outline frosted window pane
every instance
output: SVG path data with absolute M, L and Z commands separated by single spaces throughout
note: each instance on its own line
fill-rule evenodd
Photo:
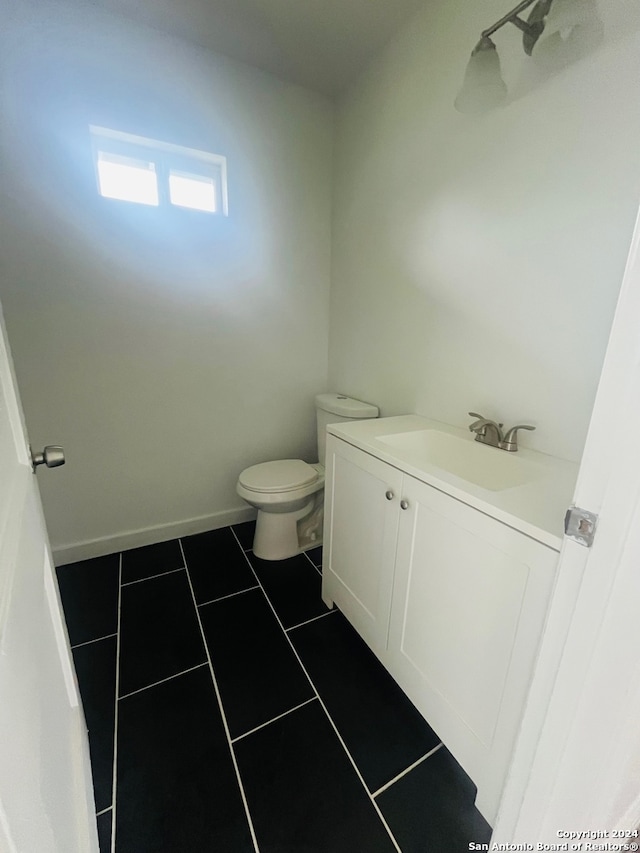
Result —
M 215 184 L 213 178 L 171 171 L 169 178 L 170 199 L 172 204 L 193 209 L 212 212 L 216 212 L 216 199 Z
M 140 203 L 155 206 L 159 205 L 158 187 L 155 166 L 153 162 L 118 156 L 100 151 L 98 155 L 98 173 L 100 193 L 104 197 Z

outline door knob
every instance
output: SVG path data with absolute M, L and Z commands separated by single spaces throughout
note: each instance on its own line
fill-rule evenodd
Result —
M 39 453 L 33 453 L 30 448 L 32 464 L 34 472 L 37 466 L 44 464 L 49 468 L 58 467 L 65 464 L 65 457 L 63 447 L 50 445 L 44 447 L 43 451 Z
M 393 491 L 389 490 L 387 490 L 385 494 L 385 496 L 387 500 L 391 500 L 393 499 L 394 495 Z
M 409 505 L 409 503 L 406 499 L 402 499 L 400 502 L 400 506 L 402 510 L 404 510 L 408 509 Z

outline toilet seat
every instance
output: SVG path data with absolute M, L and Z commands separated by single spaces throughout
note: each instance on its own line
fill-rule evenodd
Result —
M 239 484 L 249 491 L 261 494 L 277 494 L 289 492 L 308 486 L 318 480 L 319 474 L 317 468 L 299 459 L 288 459 L 257 464 L 242 471 L 239 477 Z

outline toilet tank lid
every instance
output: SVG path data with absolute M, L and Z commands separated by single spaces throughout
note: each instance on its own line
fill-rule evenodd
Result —
M 316 407 L 329 413 L 343 417 L 357 419 L 374 418 L 378 417 L 379 411 L 378 407 L 337 393 L 325 393 L 317 395 L 315 399 Z

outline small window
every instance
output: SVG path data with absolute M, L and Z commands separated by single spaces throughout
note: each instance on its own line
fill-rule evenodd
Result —
M 175 205 L 205 211 L 216 212 L 216 186 L 212 177 L 207 177 L 171 170 L 169 177 L 170 202 Z
M 226 175 L 226 158 L 220 155 L 137 136 L 106 128 L 90 126 L 99 194 L 106 198 L 152 206 L 171 206 L 212 214 L 228 215 Z
M 140 160 L 99 151 L 97 163 L 99 190 L 103 197 L 140 203 L 155 206 L 159 205 L 158 185 L 155 164 L 146 160 Z

